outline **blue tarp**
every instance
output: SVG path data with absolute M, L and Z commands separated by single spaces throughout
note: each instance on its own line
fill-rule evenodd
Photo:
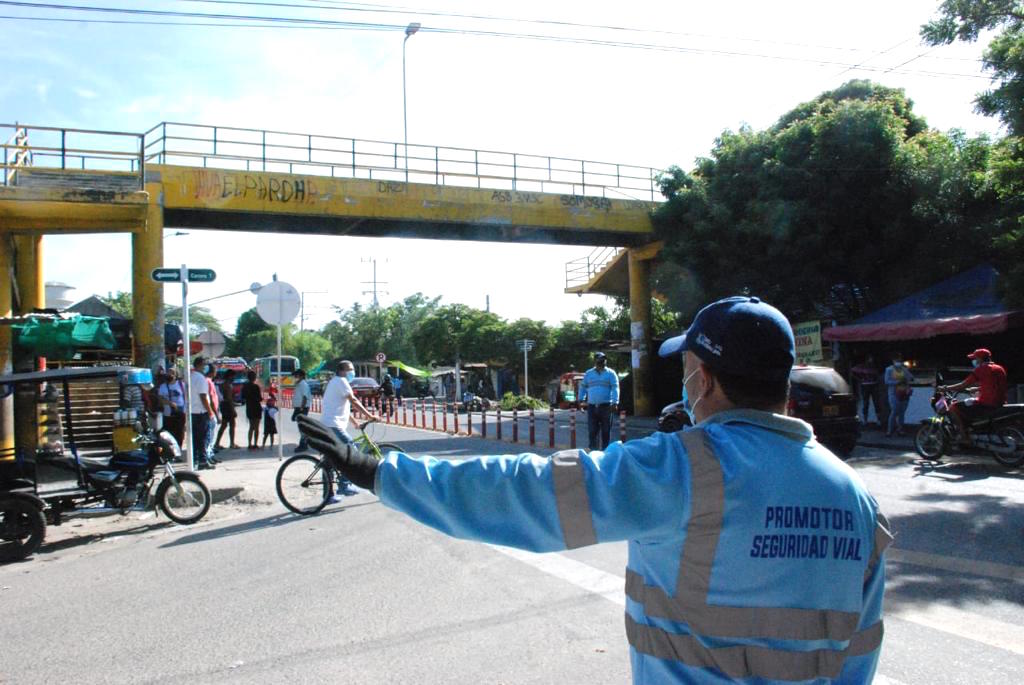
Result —
M 824 339 L 834 341 L 905 340 L 929 338 L 939 335 L 956 334 L 978 335 L 995 333 L 1024 324 L 1024 313 L 1008 309 L 995 288 L 999 273 L 991 265 L 982 265 L 938 283 L 846 325 L 823 330 Z

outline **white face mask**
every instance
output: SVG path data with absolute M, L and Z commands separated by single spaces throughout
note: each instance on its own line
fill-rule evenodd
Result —
M 683 403 L 683 409 L 687 414 L 692 424 L 696 424 L 694 417 L 694 412 L 697 405 L 704 398 L 701 397 L 691 406 L 686 385 L 690 378 L 691 378 L 699 371 L 699 367 L 693 370 L 689 375 L 684 378 L 683 383 L 683 393 L 682 397 Z

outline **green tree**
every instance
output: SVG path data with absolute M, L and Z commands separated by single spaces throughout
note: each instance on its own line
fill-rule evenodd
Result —
M 300 361 L 300 366 L 305 369 L 310 369 L 330 357 L 332 349 L 331 341 L 318 333 L 310 331 L 303 331 L 296 333 L 292 333 L 289 337 L 289 343 L 286 348 L 282 342 L 284 353 L 296 356 Z
M 975 42 L 983 31 L 999 31 L 987 47 L 983 55 L 983 67 L 992 73 L 994 87 L 978 95 L 976 102 L 978 111 L 989 116 L 998 116 L 1007 127 L 1012 136 L 1024 136 L 1024 3 L 1019 0 L 946 0 L 939 6 L 939 17 L 921 27 L 921 36 L 928 45 L 950 44 L 956 41 Z
M 240 357 L 249 360 L 272 353 L 276 346 L 276 334 L 273 326 L 264 322 L 257 312 L 256 308 L 251 308 L 240 315 L 236 324 L 235 335 L 228 339 L 227 354 Z
M 420 363 L 416 349 L 412 342 L 412 335 L 420 322 L 438 307 L 439 298 L 429 299 L 420 292 L 386 308 L 376 307 L 365 308 L 358 304 L 347 310 L 338 308 L 338 319 L 327 324 L 320 332 L 330 341 L 336 356 L 343 356 L 355 360 L 368 360 L 373 358 L 377 352 L 383 352 L 391 359 L 413 364 Z
M 460 376 L 462 362 L 469 360 L 473 361 L 491 359 L 496 342 L 507 338 L 507 324 L 495 314 L 468 307 L 462 303 L 442 306 L 424 318 L 413 333 L 412 339 L 421 361 L 437 364 L 454 364 L 456 371 L 456 397 L 460 392 Z
M 995 144 L 990 161 L 990 178 L 993 190 L 1000 202 L 1000 211 L 995 221 L 1000 231 L 994 241 L 996 249 L 995 261 L 1001 268 L 1001 287 L 1008 305 L 1015 307 L 1024 306 L 1024 3 L 1019 0 L 947 0 L 939 6 L 939 17 L 921 27 L 921 34 L 926 43 L 933 45 L 949 44 L 958 41 L 975 42 L 984 30 L 997 32 L 983 54 L 983 66 L 992 75 L 993 87 L 979 94 L 975 102 L 978 111 L 986 115 L 998 117 L 1008 130 L 1008 136 Z
M 189 305 L 189 323 L 192 335 L 205 330 L 222 332 L 222 327 L 220 323 L 207 308 L 200 306 Z M 165 306 L 165 322 L 175 324 L 181 326 L 183 323 L 182 312 L 182 307 Z
M 111 296 L 97 296 L 103 303 L 110 307 L 123 316 L 130 319 L 133 318 L 132 293 L 124 291 L 119 291 Z
M 991 252 L 992 224 L 972 224 L 994 204 L 994 196 L 985 184 L 988 141 L 945 140 L 926 126 L 902 91 L 863 81 L 853 81 L 793 109 L 766 131 L 725 131 L 716 142 L 710 157 L 699 159 L 692 174 L 673 168 L 660 181 L 668 201 L 655 213 L 655 229 L 666 242 L 665 256 L 680 268 L 691 286 L 686 293 L 668 292 L 672 307 L 689 317 L 697 305 L 726 295 L 747 293 L 762 296 L 792 316 L 849 319 L 984 259 Z M 970 223 L 978 242 L 956 248 L 957 231 Z

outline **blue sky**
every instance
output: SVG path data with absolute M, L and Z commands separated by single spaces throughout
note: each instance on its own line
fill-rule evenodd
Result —
M 921 45 L 916 32 L 939 6 L 932 0 L 875 1 L 701 2 L 469 2 L 412 0 L 414 9 L 395 13 L 342 11 L 400 6 L 396 3 L 343 3 L 332 0 L 284 0 L 284 4 L 310 7 L 260 7 L 254 2 L 128 2 L 81 0 L 85 6 L 377 22 L 398 27 L 389 31 L 91 24 L 27 20 L 23 17 L 165 21 L 198 21 L 111 13 L 64 12 L 0 5 L 3 26 L 6 46 L 1 52 L 0 121 L 141 132 L 163 120 L 402 141 L 402 26 L 417 20 L 425 27 L 406 44 L 409 142 L 611 161 L 662 168 L 674 163 L 688 169 L 725 128 L 767 126 L 788 109 L 852 78 L 868 78 L 905 89 L 933 128 L 998 133 L 997 123 L 973 113 L 972 98 L 987 85 L 978 62 L 983 44 L 929 48 Z M 369 302 L 370 257 L 377 257 L 384 304 L 418 291 L 482 308 L 489 294 L 492 310 L 510 319 L 526 316 L 558 323 L 605 299 L 564 295 L 564 262 L 587 254 L 589 248 L 249 234 L 192 231 L 166 240 L 165 263 L 216 268 L 219 281 L 194 288 L 195 300 L 242 289 L 275 273 L 302 291 L 329 291 L 307 297 L 308 326 L 320 326 L 332 317 L 330 306 Z M 126 236 L 47 237 L 45 278 L 74 284 L 76 296 L 130 289 L 130 242 Z M 683 52 L 431 32 L 429 28 L 482 30 L 671 45 Z M 427 12 L 463 13 L 636 28 L 644 32 L 439 16 Z M 256 298 L 240 294 L 208 305 L 228 330 Z M 164 296 L 173 303 L 181 294 L 169 285 Z

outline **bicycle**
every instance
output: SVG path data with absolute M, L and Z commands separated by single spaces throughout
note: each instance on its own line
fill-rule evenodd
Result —
M 334 494 L 336 481 L 340 482 L 340 474 L 323 455 L 301 453 L 293 456 L 282 463 L 276 475 L 276 491 L 281 502 L 289 510 L 300 515 L 309 515 L 316 514 L 324 508 Z M 357 448 L 381 461 L 389 451 L 402 451 L 400 447 L 392 443 L 376 443 L 366 431 L 366 427 L 380 420 L 372 418 L 361 424 L 355 423 L 361 433 L 352 440 Z

